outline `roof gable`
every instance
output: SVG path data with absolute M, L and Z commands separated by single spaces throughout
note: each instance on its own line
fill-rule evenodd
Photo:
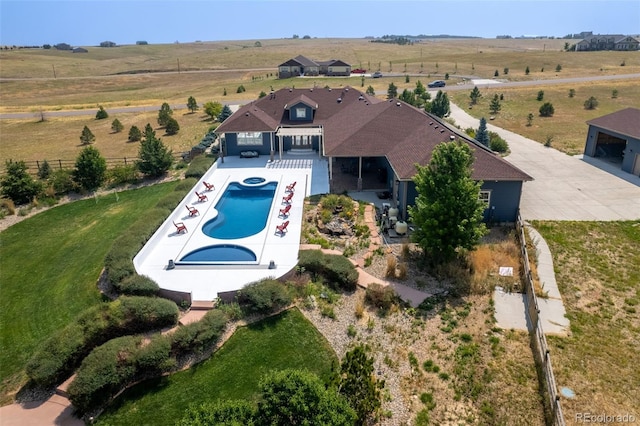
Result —
M 634 108 L 627 108 L 622 110 L 609 114 L 587 121 L 588 125 L 597 127 L 629 136 L 640 140 L 640 109 Z

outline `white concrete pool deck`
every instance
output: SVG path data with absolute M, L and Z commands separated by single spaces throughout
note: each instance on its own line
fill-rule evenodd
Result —
M 278 157 L 271 163 L 268 157 L 243 159 L 235 157 L 226 157 L 223 164 L 219 159 L 198 182 L 167 219 L 158 229 L 134 259 L 136 271 L 153 279 L 164 289 L 191 293 L 192 301 L 212 301 L 222 292 L 238 290 L 247 284 L 267 277 L 280 277 L 297 265 L 304 200 L 306 196 L 329 192 L 328 162 L 315 156 L 284 155 L 281 161 Z M 249 177 L 262 177 L 268 182 L 275 180 L 278 184 L 265 229 L 255 235 L 235 240 L 222 240 L 209 237 L 202 232 L 202 226 L 217 215 L 214 207 L 229 182 L 240 182 Z M 184 255 L 199 248 L 217 244 L 235 244 L 252 250 L 257 255 L 257 263 L 247 265 L 176 265 L 175 269 L 166 269 L 170 259 L 177 262 Z M 280 209 L 286 206 L 282 202 L 286 186 L 297 181 L 288 217 L 279 216 Z M 281 224 L 289 219 L 288 231 L 284 235 L 276 234 L 276 226 Z M 188 231 L 178 234 L 172 221 L 184 223 Z M 200 212 L 190 218 L 186 205 L 195 207 Z M 195 191 L 207 195 L 208 201 L 199 202 Z M 215 185 L 215 190 L 207 191 L 203 181 Z M 272 260 L 276 268 L 268 269 Z

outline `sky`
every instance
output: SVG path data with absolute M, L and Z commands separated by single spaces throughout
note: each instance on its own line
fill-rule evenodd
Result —
M 0 45 L 40 46 L 46 44 L 68 43 L 73 46 L 94 46 L 103 41 L 112 41 L 120 45 L 143 40 L 152 44 L 177 42 L 272 39 L 310 36 L 314 38 L 356 38 L 388 35 L 436 35 L 443 34 L 494 38 L 498 35 L 562 37 L 569 34 L 591 31 L 595 34 L 640 35 L 640 0 L 496 0 L 415 0 L 411 1 L 381 0 L 264 0 L 252 1 L 230 0 L 110 0 L 80 0 L 70 1 L 48 0 L 28 0 L 10 1 L 0 0 Z

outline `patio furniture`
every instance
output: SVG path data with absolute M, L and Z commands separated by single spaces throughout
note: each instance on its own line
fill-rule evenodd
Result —
M 289 195 L 284 196 L 282 200 L 283 203 L 287 203 L 287 204 L 291 203 L 292 198 L 294 194 L 295 193 L 291 192 L 287 194 Z
M 297 182 L 298 181 L 294 181 L 294 182 L 290 184 L 286 187 L 285 192 L 293 192 Z
M 279 210 L 279 216 L 285 217 L 289 215 L 289 212 L 292 206 L 290 205 L 292 204 L 288 204 L 287 206 Z
M 208 201 L 208 198 L 206 194 L 201 194 L 196 191 L 195 192 L 196 196 L 197 195 L 199 203 L 200 202 Z
M 250 150 L 246 151 L 241 151 L 240 153 L 240 157 L 243 158 L 255 158 L 259 157 L 259 155 L 258 151 L 253 151 Z
M 188 231 L 185 224 L 182 222 L 178 222 L 177 224 L 174 220 L 173 223 L 176 228 L 176 233 L 180 234 L 181 233 L 184 231 L 184 232 L 188 232 Z
M 205 181 L 203 181 L 203 183 L 205 186 L 207 191 L 211 191 L 215 189 L 215 187 L 214 185 L 209 183 Z
M 287 226 L 288 228 L 289 221 L 287 220 L 280 225 L 276 226 L 276 232 L 274 233 L 284 235 L 287 231 Z
M 189 212 L 189 216 L 192 217 L 200 213 L 199 212 L 196 208 L 186 205 L 188 206 L 185 206 Z

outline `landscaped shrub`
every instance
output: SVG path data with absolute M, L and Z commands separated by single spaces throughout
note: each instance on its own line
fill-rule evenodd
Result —
M 276 311 L 289 305 L 292 301 L 292 297 L 285 285 L 274 279 L 265 279 L 248 285 L 239 291 L 237 297 L 241 306 L 245 306 L 249 311 L 264 314 Z
M 346 258 L 340 255 L 325 254 L 318 250 L 302 250 L 299 256 L 299 266 L 304 267 L 307 272 L 323 276 L 326 280 L 328 285 L 335 289 L 340 289 L 348 291 L 353 291 L 356 287 L 358 279 L 358 272 L 350 261 Z
M 213 164 L 217 158 L 205 155 L 201 155 L 194 158 L 190 163 L 188 168 L 185 173 L 185 178 L 193 177 L 198 179 L 202 177 L 209 169 Z
M 376 283 L 372 283 L 367 286 L 365 297 L 365 300 L 373 306 L 382 310 L 387 311 L 395 303 L 397 298 L 394 289 L 390 286 L 383 286 Z
M 186 178 L 182 180 L 175 186 L 174 191 L 177 192 L 181 192 L 185 193 L 193 188 L 197 181 L 197 179 L 192 177 L 188 178 Z
M 113 187 L 120 186 L 126 184 L 133 184 L 137 183 L 140 179 L 138 171 L 136 167 L 132 164 L 130 165 L 118 165 L 108 170 L 107 171 L 107 181 L 109 185 Z
M 135 274 L 132 274 L 116 284 L 116 289 L 120 294 L 136 296 L 145 296 L 150 297 L 159 295 L 159 285 L 149 277 Z
M 489 146 L 491 150 L 497 152 L 502 153 L 506 153 L 509 149 L 507 141 L 505 140 L 496 133 L 489 131 Z
M 52 186 L 54 190 L 56 195 L 62 195 L 74 191 L 78 188 L 76 183 L 73 179 L 73 169 L 57 169 L 50 174 L 49 181 L 50 185 Z
M 178 317 L 178 307 L 171 301 L 160 298 L 132 297 L 123 297 L 113 302 L 96 306 L 85 311 L 72 323 L 49 338 L 44 343 L 28 362 L 26 369 L 27 374 L 35 383 L 46 386 L 54 385 L 68 377 L 92 348 L 118 336 L 145 332 L 176 324 Z
M 228 320 L 228 316 L 220 310 L 215 309 L 208 312 L 200 321 L 181 326 L 170 335 L 171 349 L 172 353 L 178 356 L 190 352 L 201 352 L 217 342 L 223 331 Z

